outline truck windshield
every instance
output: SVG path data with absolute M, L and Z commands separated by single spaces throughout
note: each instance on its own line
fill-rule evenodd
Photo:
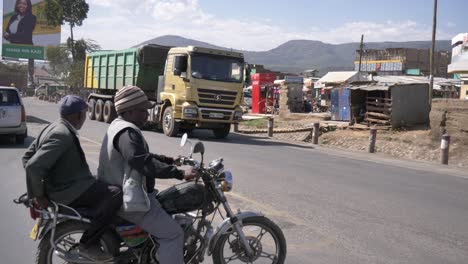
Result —
M 218 81 L 229 82 L 234 82 L 238 83 L 242 82 L 243 74 L 243 67 L 244 63 L 242 58 L 235 58 L 224 56 L 196 53 L 191 56 L 191 66 L 192 76 L 197 79 L 201 79 Z

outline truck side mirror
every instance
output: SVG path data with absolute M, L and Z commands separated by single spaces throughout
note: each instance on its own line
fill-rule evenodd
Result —
M 187 56 L 175 56 L 174 59 L 173 74 L 176 76 L 181 76 L 181 75 L 184 71 L 186 74 L 187 70 Z

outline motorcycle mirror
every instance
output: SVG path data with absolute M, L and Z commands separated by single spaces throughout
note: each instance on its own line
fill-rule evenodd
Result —
M 181 139 L 180 146 L 183 147 L 184 147 L 187 142 L 188 136 L 188 134 L 186 133 L 184 133 Z
M 193 147 L 193 151 L 191 152 L 196 153 L 201 153 L 203 155 L 205 151 L 205 149 L 203 143 L 199 141 L 197 141 Z

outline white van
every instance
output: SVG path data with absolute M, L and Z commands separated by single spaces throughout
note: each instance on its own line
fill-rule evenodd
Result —
M 26 115 L 24 106 L 19 92 L 17 88 L 11 87 L 6 87 L 0 86 L 0 136 L 15 136 L 17 144 L 23 144 L 25 139 L 27 136 Z

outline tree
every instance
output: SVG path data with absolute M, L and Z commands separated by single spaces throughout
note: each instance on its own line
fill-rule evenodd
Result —
M 81 26 L 83 22 L 87 17 L 87 14 L 89 10 L 89 6 L 85 0 L 46 0 L 46 15 L 48 24 L 54 26 L 63 25 L 67 22 L 70 26 L 70 40 L 71 52 L 73 60 L 75 60 L 75 46 L 73 34 L 73 28 L 76 26 Z
M 92 52 L 102 49 L 95 41 L 88 39 L 80 39 L 75 42 L 74 48 L 75 50 L 75 60 L 71 60 L 72 48 L 69 40 L 67 44 L 62 44 L 57 47 L 47 47 L 47 56 L 54 75 L 62 77 L 66 84 L 70 86 L 72 89 L 82 87 L 84 79 L 84 69 L 86 53 Z
M 101 46 L 94 41 L 95 40 L 87 39 L 79 39 L 81 40 L 77 40 L 74 44 L 75 54 L 75 59 L 78 61 L 84 61 L 87 53 L 94 52 L 100 50 L 101 50 Z M 71 47 L 70 40 L 68 46 Z
M 67 45 L 62 44 L 58 46 L 50 46 L 46 48 L 46 52 L 48 61 L 51 68 L 51 73 L 56 76 L 66 76 L 69 72 L 71 63 L 70 52 L 67 46 Z

